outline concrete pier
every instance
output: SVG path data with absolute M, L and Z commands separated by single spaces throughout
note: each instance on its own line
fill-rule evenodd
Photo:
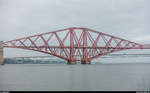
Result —
M 67 64 L 77 64 L 77 62 L 75 61 L 67 61 Z M 91 64 L 91 62 L 89 61 L 81 61 L 81 64 Z
M 76 61 L 67 61 L 67 64 L 76 64 Z
M 4 42 L 0 41 L 0 65 L 3 65 L 4 63 L 3 50 L 3 43 Z
M 91 62 L 89 61 L 81 61 L 81 64 L 91 64 Z

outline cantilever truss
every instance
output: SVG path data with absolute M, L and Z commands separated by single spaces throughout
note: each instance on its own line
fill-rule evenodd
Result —
M 115 52 L 122 50 L 131 49 L 140 49 L 144 46 L 143 45 L 136 43 L 107 34 L 100 32 L 92 30 L 93 29 L 83 28 L 72 27 L 70 28 L 64 29 L 46 33 L 41 34 L 32 36 L 30 36 L 14 40 L 5 42 L 3 43 L 4 47 L 13 48 L 19 48 L 24 49 L 37 51 L 56 56 L 69 61 L 89 61 L 93 59 L 110 53 Z

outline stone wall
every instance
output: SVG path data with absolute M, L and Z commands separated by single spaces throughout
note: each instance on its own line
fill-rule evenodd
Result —
M 3 47 L 2 43 L 4 42 L 0 41 L 0 65 L 3 64 L 4 60 L 3 55 Z

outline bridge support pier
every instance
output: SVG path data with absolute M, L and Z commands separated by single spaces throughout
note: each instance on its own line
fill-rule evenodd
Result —
M 81 64 L 91 64 L 91 62 L 89 61 L 81 61 Z
M 67 61 L 67 64 L 76 64 L 76 61 Z
M 3 50 L 3 43 L 4 42 L 0 41 L 0 65 L 3 65 L 4 63 Z
M 91 64 L 91 61 L 81 61 L 81 64 Z M 75 61 L 67 61 L 67 64 L 77 64 L 77 62 Z

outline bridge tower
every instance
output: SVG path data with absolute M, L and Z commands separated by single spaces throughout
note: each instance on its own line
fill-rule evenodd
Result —
M 76 64 L 76 61 L 74 61 L 75 52 L 74 45 L 74 28 L 70 28 L 70 58 L 67 63 L 68 64 Z
M 90 64 L 90 61 L 87 61 L 88 55 L 88 50 L 87 46 L 88 48 L 87 39 L 87 29 L 83 28 L 83 57 L 82 58 L 86 60 L 81 61 L 81 64 Z
M 76 64 L 77 62 L 75 60 L 75 52 L 77 48 L 74 47 L 76 47 L 75 44 L 75 31 L 74 33 L 75 29 L 74 27 L 73 27 L 69 29 L 70 31 L 70 58 L 67 63 L 68 64 Z M 88 55 L 88 50 L 87 46 L 88 48 L 87 40 L 88 36 L 87 38 L 87 29 L 86 28 L 82 28 L 83 32 L 83 45 L 82 43 L 83 50 L 82 59 L 85 59 L 81 61 L 81 64 L 90 64 L 90 61 L 87 61 Z
M 3 51 L 3 43 L 4 42 L 0 41 L 0 65 L 3 65 L 4 64 Z

